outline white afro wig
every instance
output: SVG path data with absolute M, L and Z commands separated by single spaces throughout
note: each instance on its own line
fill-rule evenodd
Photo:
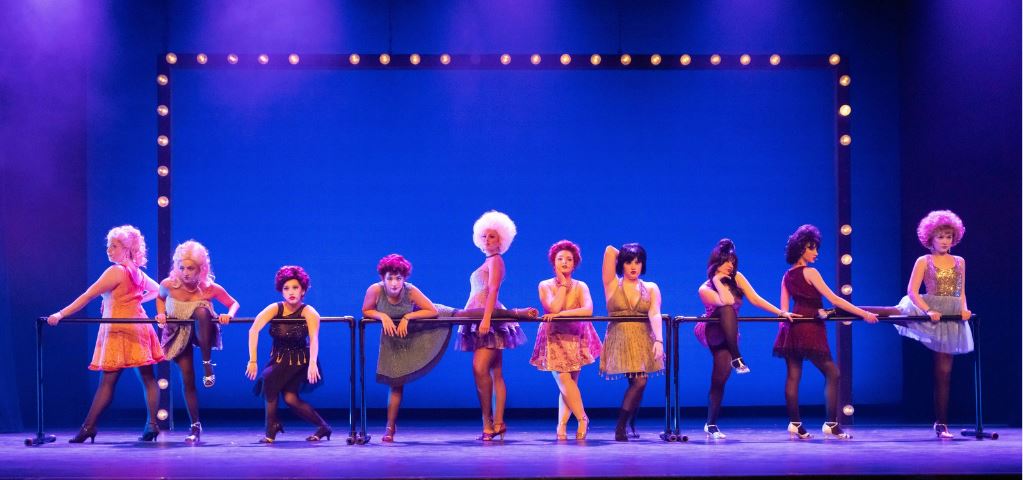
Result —
M 483 233 L 487 230 L 492 230 L 496 232 L 500 240 L 500 244 L 499 253 L 504 254 L 510 247 L 517 232 L 514 222 L 505 214 L 494 209 L 483 214 L 473 225 L 473 243 L 485 253 L 487 253 L 482 238 Z

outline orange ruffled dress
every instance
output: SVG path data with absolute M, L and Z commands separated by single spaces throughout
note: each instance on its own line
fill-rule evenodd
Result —
M 112 371 L 154 364 L 165 359 L 160 344 L 159 338 L 151 325 L 147 323 L 129 324 L 110 324 L 104 323 L 100 325 L 92 361 L 88 368 L 97 371 Z M 142 273 L 137 271 L 133 272 L 123 265 L 119 265 L 125 277 L 113 290 L 102 295 L 102 318 L 148 318 L 141 304 L 143 293 Z

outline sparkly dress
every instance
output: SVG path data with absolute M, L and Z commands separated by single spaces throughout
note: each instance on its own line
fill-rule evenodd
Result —
M 474 351 L 480 348 L 507 349 L 515 348 L 526 343 L 526 336 L 517 322 L 494 322 L 486 335 L 480 336 L 476 333 L 479 324 L 459 325 L 458 332 L 454 349 L 462 351 Z M 485 309 L 488 293 L 489 268 L 486 263 L 470 274 L 470 295 L 464 309 Z M 495 303 L 495 308 L 505 308 L 499 301 Z
M 602 353 L 600 357 L 600 374 L 608 379 L 640 377 L 662 372 L 664 368 L 663 360 L 656 360 L 653 353 L 653 336 L 649 322 L 608 322 Z M 617 288 L 607 302 L 607 309 L 609 316 L 647 316 L 651 305 L 650 295 L 644 284 L 640 282 L 640 297 L 634 305 L 630 305 L 624 291 L 621 278 L 619 278 Z
M 99 328 L 93 356 L 88 369 L 100 371 L 112 371 L 155 364 L 165 359 L 158 338 L 152 326 L 148 323 L 126 324 L 116 324 L 102 323 Z M 143 284 L 144 274 L 137 269 L 133 271 L 122 265 L 118 265 L 123 273 L 124 279 L 111 291 L 102 294 L 102 318 L 148 318 L 141 304 L 144 289 Z
M 937 322 L 923 321 L 921 322 L 908 322 L 904 325 L 894 325 L 900 335 L 919 341 L 926 347 L 934 351 L 953 354 L 970 353 L 974 348 L 972 331 L 968 322 L 962 321 L 943 321 Z M 932 255 L 927 255 L 927 266 L 923 281 L 926 293 L 921 296 L 928 307 L 945 315 L 960 315 L 962 308 L 961 297 L 963 286 L 963 273 L 962 258 L 953 256 L 954 265 L 946 270 L 934 266 Z M 924 316 L 927 314 L 915 306 L 909 297 L 905 295 L 896 308 L 906 315 L 915 316 Z
M 167 323 L 162 329 L 161 344 L 167 358 L 175 359 L 191 345 L 198 347 L 199 343 L 192 324 Z M 215 337 L 212 343 L 212 350 L 222 350 L 222 339 L 220 323 L 216 323 L 216 315 L 209 300 L 179 301 L 168 295 L 166 302 L 167 317 L 177 319 L 192 319 L 195 311 L 201 309 L 207 309 L 215 327 Z
M 794 304 L 792 313 L 802 315 L 802 318 L 794 318 L 793 322 L 783 321 L 779 323 L 779 329 L 773 349 L 774 356 L 802 359 L 832 359 L 824 321 L 818 318 L 818 310 L 823 307 L 822 297 L 815 287 L 806 280 L 803 273 L 806 266 L 800 266 L 787 271 L 783 278 L 783 283 Z
M 694 334 L 699 342 L 705 347 L 713 349 L 724 345 L 725 341 L 725 335 L 719 323 L 698 322 L 694 327 Z M 705 305 L 705 312 L 704 317 L 720 317 L 717 313 L 718 309 L 725 308 L 733 308 L 737 317 L 742 303 L 742 299 L 736 296 L 734 304 L 719 307 L 712 305 Z M 704 284 L 712 289 L 716 290 L 710 280 Z
M 602 346 L 598 335 L 590 321 L 567 322 L 555 320 L 551 322 L 543 322 L 539 326 L 530 364 L 542 371 L 567 372 L 579 371 L 584 366 L 595 362 L 600 355 Z M 582 295 L 572 295 L 572 290 L 577 288 L 578 282 L 574 280 L 566 296 L 573 299 L 565 304 L 563 310 L 570 310 L 580 308 Z
M 408 334 L 404 337 L 381 335 L 376 377 L 376 382 L 394 386 L 400 386 L 420 378 L 434 368 L 441 359 L 450 339 L 451 325 L 432 325 L 410 320 L 408 324 Z M 375 310 L 386 314 L 397 324 L 401 317 L 416 310 L 414 302 L 410 299 L 410 284 L 406 282 L 399 295 L 399 303 L 393 304 L 389 301 L 381 283 Z
M 305 390 L 311 390 L 322 384 L 322 380 L 314 384 L 308 384 L 307 379 L 310 352 L 308 327 L 306 322 L 282 322 L 271 320 L 270 332 L 273 342 L 269 360 L 265 365 L 254 388 L 254 394 L 276 399 L 283 390 L 291 386 L 293 391 L 301 387 Z M 284 302 L 279 302 L 274 318 L 295 319 L 303 319 L 304 305 L 289 315 L 283 315 Z

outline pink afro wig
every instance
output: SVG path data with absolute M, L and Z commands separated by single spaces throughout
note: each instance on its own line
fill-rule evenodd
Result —
M 949 210 L 938 210 L 928 213 L 920 222 L 917 229 L 918 240 L 928 250 L 932 248 L 932 241 L 937 231 L 942 230 L 951 230 L 953 234 L 952 246 L 956 246 L 962 239 L 965 232 L 965 228 L 961 219 L 953 212 Z

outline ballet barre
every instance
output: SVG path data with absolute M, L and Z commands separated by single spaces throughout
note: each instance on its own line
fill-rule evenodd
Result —
M 373 318 L 364 318 L 358 322 L 359 378 L 360 403 L 359 410 L 359 428 L 355 436 L 355 444 L 366 444 L 371 440 L 371 436 L 367 433 L 365 391 L 365 329 L 367 324 L 381 324 L 380 320 Z M 662 315 L 662 326 L 665 357 L 665 431 L 660 434 L 661 439 L 667 441 L 687 441 L 688 437 L 669 431 L 669 414 L 668 399 L 671 374 L 668 362 L 669 341 L 668 336 L 670 319 L 670 315 Z M 620 316 L 616 317 L 604 316 L 592 317 L 557 317 L 548 322 L 577 322 L 581 321 L 594 322 L 648 322 L 649 318 L 645 316 Z M 457 317 L 442 317 L 440 318 L 418 319 L 410 321 L 420 324 L 459 325 L 466 325 L 479 323 L 481 318 Z M 492 325 L 507 322 L 532 323 L 548 323 L 540 317 L 534 318 L 492 318 Z
M 680 356 L 678 345 L 680 324 L 700 322 L 718 323 L 719 319 L 715 317 L 676 316 L 669 321 L 670 328 L 668 336 L 672 337 L 672 351 L 665 354 L 671 357 L 674 366 L 673 393 L 667 402 L 666 409 L 671 410 L 671 432 L 677 436 L 679 432 L 680 412 L 678 362 Z M 968 320 L 973 331 L 974 347 L 973 353 L 975 408 L 975 429 L 962 429 L 960 435 L 979 439 L 985 438 L 998 439 L 998 432 L 985 432 L 983 428 L 981 364 L 979 334 L 979 317 L 975 314 Z M 907 322 L 931 322 L 930 316 L 915 316 L 893 315 L 893 316 L 878 316 L 878 323 L 900 324 Z M 830 316 L 823 319 L 794 318 L 793 322 L 820 320 L 830 322 L 842 322 L 847 325 L 853 322 L 866 322 L 862 318 L 853 316 Z M 737 322 L 754 323 L 775 323 L 790 321 L 784 317 L 737 317 Z M 961 315 L 945 315 L 939 320 L 945 322 L 963 322 Z
M 35 438 L 29 438 L 24 440 L 25 446 L 35 446 L 54 442 L 57 436 L 44 434 L 44 406 L 43 343 L 43 329 L 47 322 L 47 317 L 38 317 L 36 321 L 36 398 L 37 431 Z M 355 440 L 355 425 L 353 413 L 353 408 L 355 400 L 355 378 L 352 366 L 355 362 L 355 319 L 350 315 L 340 317 L 320 317 L 320 323 L 346 323 L 349 328 L 349 387 L 350 391 L 349 414 L 349 436 L 347 441 L 350 446 Z M 142 323 L 159 324 L 155 319 L 145 318 L 62 318 L 59 324 L 138 324 Z M 250 324 L 254 322 L 255 318 L 232 318 L 227 325 L 242 324 Z M 171 324 L 190 325 L 195 321 L 191 319 L 174 319 L 168 318 L 165 323 Z M 291 323 L 304 323 L 306 319 L 292 319 L 274 318 L 272 322 Z M 173 411 L 167 414 L 172 415 Z

